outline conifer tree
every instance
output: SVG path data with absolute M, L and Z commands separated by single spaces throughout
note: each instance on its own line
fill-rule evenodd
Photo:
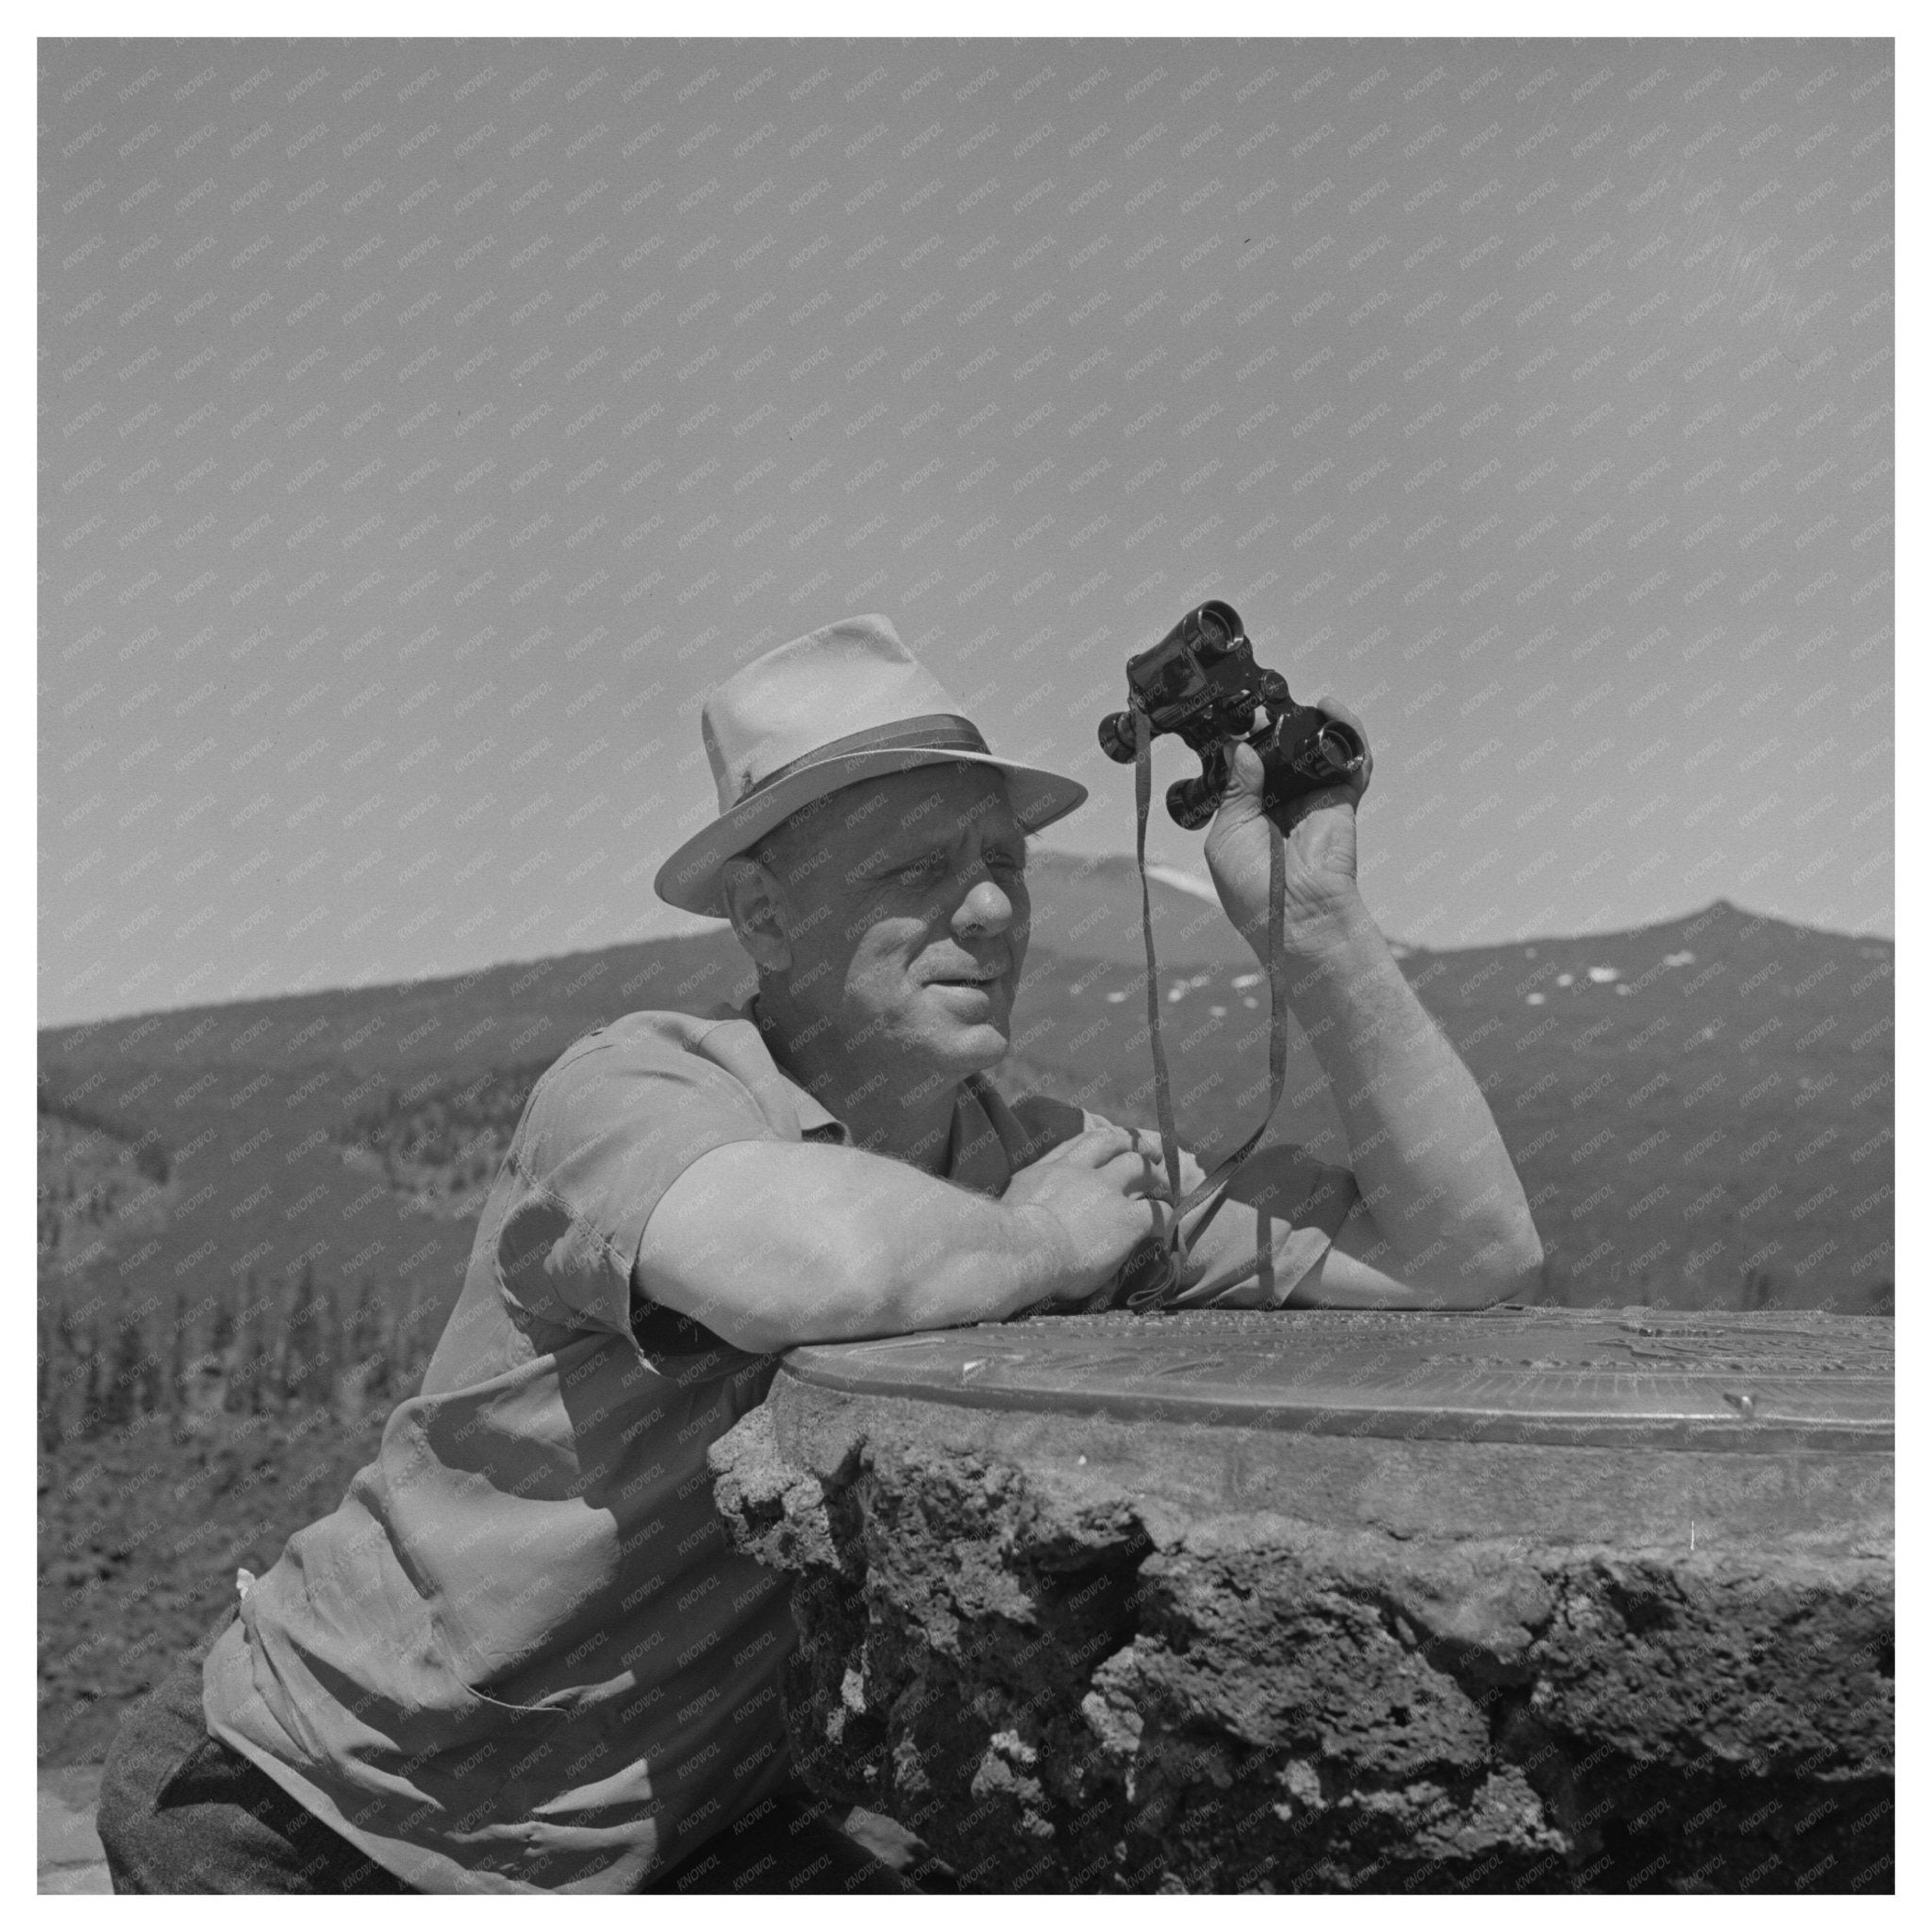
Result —
M 50 1426 L 55 1428 L 57 1441 L 65 1439 L 67 1432 L 67 1397 L 70 1391 L 80 1387 L 83 1410 L 86 1399 L 84 1387 L 87 1372 L 83 1344 L 62 1295 L 58 1305 L 54 1324 L 56 1350 L 54 1380 L 50 1402 Z
M 112 1357 L 101 1405 L 101 1422 L 108 1426 L 123 1426 L 137 1411 L 147 1352 L 145 1338 L 140 1320 L 125 1309 L 116 1322 Z
M 266 1348 L 266 1309 L 253 1269 L 246 1274 L 242 1304 L 238 1316 L 234 1364 L 228 1375 L 228 1390 L 225 1407 L 231 1411 L 245 1414 L 260 1413 L 263 1406 L 262 1368 Z
M 343 1385 L 355 1389 L 354 1407 L 358 1415 L 367 1404 L 383 1398 L 389 1387 L 388 1360 L 382 1330 L 382 1309 L 372 1275 L 363 1274 L 352 1314 L 348 1319 L 341 1347 Z
M 341 1384 L 345 1366 L 342 1357 L 343 1324 L 333 1294 L 327 1290 L 319 1288 L 314 1291 L 313 1309 L 314 1341 L 317 1367 L 317 1399 L 333 1413 L 341 1414 Z
M 85 1432 L 91 1435 L 96 1426 L 104 1397 L 103 1382 L 108 1367 L 103 1347 L 98 1315 L 90 1318 L 85 1332 L 85 1343 L 82 1358 L 85 1363 L 85 1376 L 83 1389 L 82 1416 Z
M 290 1295 L 277 1360 L 277 1391 L 284 1400 L 306 1403 L 319 1398 L 325 1374 L 317 1293 L 312 1263 L 306 1261 Z
M 218 1292 L 206 1353 L 217 1358 L 225 1377 L 232 1366 L 231 1358 L 236 1341 L 236 1326 L 234 1314 L 226 1289 Z
M 350 1324 L 344 1353 L 349 1363 L 359 1364 L 368 1361 L 380 1353 L 382 1344 L 380 1308 L 373 1277 L 366 1274 L 362 1277 Z
M 187 1407 L 189 1400 L 189 1357 L 188 1336 L 191 1321 L 187 1310 L 185 1291 L 177 1287 L 172 1324 L 165 1385 L 163 1390 L 164 1405 L 170 1411 L 178 1413 Z
M 60 1441 L 64 1391 L 59 1377 L 64 1350 L 58 1322 L 49 1322 L 43 1313 L 39 1317 L 37 1410 L 40 1441 L 43 1450 L 52 1451 Z
M 150 1415 L 164 1412 L 168 1405 L 170 1381 L 168 1358 L 158 1339 L 150 1337 L 143 1323 L 142 1333 L 142 1351 L 138 1374 L 138 1407 L 140 1414 Z

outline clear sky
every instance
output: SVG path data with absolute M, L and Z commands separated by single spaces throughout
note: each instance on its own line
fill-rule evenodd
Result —
M 651 896 L 657 865 L 716 808 L 696 724 L 702 691 L 757 652 L 843 614 L 884 610 L 1002 749 L 1074 772 L 1095 796 L 1049 838 L 1082 852 L 1131 846 L 1131 776 L 1098 754 L 1093 724 L 1125 696 L 1121 665 L 1203 596 L 1228 598 L 1299 697 L 1333 691 L 1366 716 L 1378 761 L 1364 826 L 1364 891 L 1391 935 L 1433 946 L 1628 925 L 1728 897 L 1753 909 L 1846 930 L 1892 930 L 1892 73 L 1888 42 L 352 42 L 42 43 L 40 97 L 40 1022 L 446 971 L 691 927 Z M 1200 841 L 1161 822 L 1155 856 L 1197 870 Z

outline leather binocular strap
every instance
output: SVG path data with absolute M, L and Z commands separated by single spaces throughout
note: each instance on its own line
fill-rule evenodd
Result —
M 1180 1291 L 1189 1250 L 1181 1218 L 1204 1202 L 1213 1201 L 1193 1232 L 1198 1236 L 1217 1213 L 1229 1180 L 1261 1142 L 1285 1088 L 1286 1058 L 1285 858 L 1283 839 L 1278 833 L 1271 840 L 1267 962 L 1270 991 L 1270 1093 L 1260 1124 L 1184 1197 L 1181 1193 L 1179 1156 L 1167 1063 L 1160 1029 L 1160 1002 L 1145 854 L 1151 801 L 1151 724 L 1144 711 L 1134 708 L 1137 839 L 1136 855 L 1141 892 L 1149 1037 L 1154 1065 L 1157 1113 L 1173 1208 L 1162 1244 L 1167 1262 L 1163 1275 L 1128 1293 L 1124 1304 L 1135 1312 L 1148 1312 L 1170 1305 Z

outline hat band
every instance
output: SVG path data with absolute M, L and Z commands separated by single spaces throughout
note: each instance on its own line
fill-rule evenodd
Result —
M 929 714 L 869 728 L 826 742 L 800 758 L 774 769 L 747 787 L 737 802 L 741 805 L 784 779 L 802 771 L 860 754 L 884 750 L 957 751 L 991 756 L 989 748 L 978 729 L 969 721 L 955 714 Z

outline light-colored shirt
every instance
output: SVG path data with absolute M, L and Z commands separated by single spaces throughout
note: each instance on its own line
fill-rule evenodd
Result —
M 625 1891 L 692 1851 L 791 1777 L 777 1673 L 795 1638 L 782 1581 L 733 1549 L 712 1499 L 707 1449 L 766 1393 L 777 1360 L 731 1348 L 701 1324 L 653 1303 L 636 1264 L 645 1222 L 671 1183 L 712 1147 L 741 1141 L 850 1142 L 845 1127 L 776 1066 L 750 1017 L 725 1008 L 704 1019 L 669 1011 L 630 1014 L 574 1043 L 536 1084 L 484 1208 L 462 1290 L 416 1396 L 400 1405 L 337 1511 L 293 1535 L 211 1650 L 203 1674 L 208 1727 L 371 1859 L 425 1891 Z M 1051 1099 L 1008 1104 L 977 1076 L 958 1090 L 944 1177 L 997 1198 L 1015 1172 L 1097 1118 Z M 1307 1162 L 1305 1208 L 1274 1208 L 1294 1229 L 1275 1241 L 1272 1272 L 1229 1263 L 1193 1283 L 1184 1301 L 1248 1307 L 1280 1300 L 1320 1257 L 1354 1194 L 1346 1174 Z

